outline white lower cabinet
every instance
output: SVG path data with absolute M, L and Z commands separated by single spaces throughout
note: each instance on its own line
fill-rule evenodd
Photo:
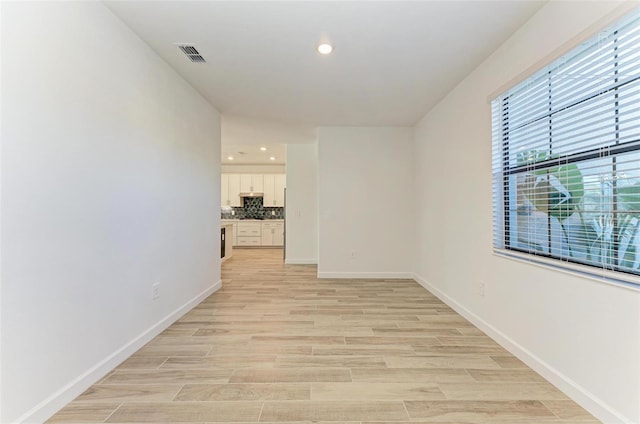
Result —
M 238 224 L 237 220 L 234 220 L 222 219 L 221 222 L 223 225 L 226 224 L 231 224 L 233 227 L 233 236 L 230 238 L 227 234 L 227 243 L 229 243 L 233 246 L 237 246 L 237 240 Z
M 262 225 L 262 246 L 283 246 L 284 242 L 284 226 L 283 222 L 263 222 Z
M 248 221 L 240 221 L 234 224 L 234 234 L 235 242 L 234 246 L 277 246 L 279 247 L 284 245 L 284 221 L 271 221 L 267 220 L 262 222 Z
M 257 222 L 238 222 L 237 227 L 237 246 L 261 246 L 261 223 Z
M 261 246 L 262 241 L 261 237 L 247 236 L 239 236 L 238 239 L 238 246 Z
M 238 245 L 237 238 L 238 223 L 233 223 L 233 238 L 232 242 L 233 246 L 237 246 Z

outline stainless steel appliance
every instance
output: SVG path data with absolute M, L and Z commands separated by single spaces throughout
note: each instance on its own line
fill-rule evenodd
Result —
M 221 230 L 221 258 L 224 258 L 225 256 L 225 244 L 226 232 L 226 228 L 222 227 Z

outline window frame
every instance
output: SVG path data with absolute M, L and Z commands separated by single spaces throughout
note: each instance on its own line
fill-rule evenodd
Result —
M 548 113 L 536 115 L 535 119 L 522 121 L 516 128 L 511 128 L 510 115 L 512 113 L 511 98 L 517 90 L 522 88 L 522 83 L 517 85 L 492 101 L 492 122 L 494 127 L 492 133 L 492 176 L 494 188 L 493 203 L 493 252 L 504 257 L 510 257 L 592 277 L 627 286 L 640 290 L 640 268 L 634 272 L 624 268 L 618 255 L 620 246 L 618 214 L 617 167 L 617 159 L 626 153 L 640 153 L 640 136 L 629 141 L 620 142 L 620 130 L 619 121 L 620 107 L 618 96 L 620 90 L 630 84 L 640 84 L 640 73 L 621 83 L 619 79 L 618 44 L 618 31 L 629 18 L 622 18 L 613 26 L 618 28 L 610 33 L 613 37 L 613 50 L 605 55 L 613 60 L 613 82 L 607 89 L 597 91 L 555 110 L 553 109 L 552 78 L 555 76 L 553 66 L 548 66 L 535 73 L 536 82 L 542 81 L 546 70 L 548 82 Z M 613 205 L 611 211 L 613 215 L 613 254 L 607 257 L 612 263 L 582 260 L 563 254 L 558 255 L 553 253 L 551 224 L 552 216 L 547 211 L 547 221 L 548 253 L 529 250 L 517 246 L 518 241 L 513 242 L 513 228 L 518 226 L 518 222 L 512 223 L 511 213 L 517 212 L 518 200 L 512 200 L 511 177 L 534 171 L 550 170 L 564 165 L 586 163 L 590 160 L 610 158 L 613 192 L 612 197 Z M 613 123 L 607 124 L 606 129 L 613 127 L 614 138 L 607 143 L 590 149 L 581 149 L 567 154 L 557 155 L 553 153 L 553 115 L 566 111 L 592 99 L 613 94 Z M 549 150 L 547 159 L 522 164 L 513 163 L 511 135 L 514 130 L 546 118 L 549 122 L 549 131 L 548 136 Z M 583 51 L 577 47 L 569 53 L 577 57 Z M 636 25 L 640 26 L 637 12 L 631 15 Z M 565 232 L 567 246 L 571 251 L 570 240 Z M 587 67 L 598 62 L 587 62 Z M 497 159 L 496 149 L 501 150 Z M 498 234 L 502 234 L 502 240 L 498 240 Z M 636 169 L 640 170 L 640 163 Z

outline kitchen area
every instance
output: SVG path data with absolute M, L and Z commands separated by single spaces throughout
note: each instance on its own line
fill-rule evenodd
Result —
M 223 262 L 232 257 L 234 248 L 259 248 L 284 249 L 285 243 L 285 203 L 286 175 L 281 173 L 222 173 L 221 178 L 221 256 Z

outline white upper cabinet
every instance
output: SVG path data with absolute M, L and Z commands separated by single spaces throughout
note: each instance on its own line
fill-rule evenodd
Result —
M 261 193 L 264 191 L 264 180 L 262 174 L 245 174 L 240 176 L 240 192 L 245 193 L 254 193 L 252 192 Z
M 242 206 L 242 200 L 240 196 L 241 189 L 240 184 L 240 175 L 236 174 L 229 174 L 229 192 L 230 206 L 237 207 Z
M 280 207 L 284 207 L 285 203 L 286 176 L 283 174 L 277 174 L 275 177 L 275 186 L 276 190 L 275 195 L 275 206 Z
M 263 205 L 266 207 L 284 207 L 284 192 L 286 179 L 284 174 L 266 174 L 264 177 L 264 194 Z
M 221 181 L 221 206 L 242 207 L 240 193 L 264 193 L 263 203 L 264 207 L 284 207 L 284 191 L 286 184 L 286 174 L 222 174 Z
M 229 201 L 228 180 L 228 174 L 222 174 L 221 177 L 221 206 L 229 206 Z
M 241 206 L 240 189 L 240 175 L 236 174 L 221 174 L 221 206 L 228 206 L 239 207 Z
M 273 207 L 275 203 L 275 182 L 274 175 L 264 175 L 264 188 L 263 207 Z

